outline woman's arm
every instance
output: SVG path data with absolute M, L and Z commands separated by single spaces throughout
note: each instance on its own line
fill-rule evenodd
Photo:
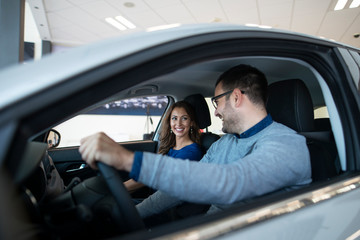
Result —
M 125 180 L 124 184 L 129 193 L 132 193 L 137 190 L 145 186 L 144 184 L 137 182 L 135 180 L 131 179 L 130 179 L 126 181 Z

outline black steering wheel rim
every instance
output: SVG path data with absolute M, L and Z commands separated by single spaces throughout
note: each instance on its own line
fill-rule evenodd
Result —
M 100 173 L 103 177 L 118 206 L 126 221 L 124 221 L 125 227 L 131 231 L 142 230 L 146 228 L 143 221 L 138 213 L 130 196 L 124 185 L 122 180 L 118 172 L 112 167 L 105 164 L 101 162 L 96 162 Z

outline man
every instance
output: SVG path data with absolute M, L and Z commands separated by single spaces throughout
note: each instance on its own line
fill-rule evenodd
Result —
M 206 155 L 198 162 L 170 159 L 166 156 L 143 152 L 130 152 L 119 145 L 102 133 L 93 135 L 82 140 L 80 151 L 84 160 L 95 168 L 95 161 L 101 161 L 118 169 L 129 171 L 132 178 L 175 198 L 191 202 L 213 204 L 209 211 L 213 212 L 235 203 L 281 189 L 296 188 L 311 182 L 311 170 L 309 153 L 306 144 L 305 138 L 282 124 L 274 122 L 266 110 L 267 86 L 267 81 L 263 73 L 249 65 L 240 65 L 230 69 L 221 75 L 216 84 L 215 95 L 212 99 L 215 109 L 215 115 L 223 120 L 223 132 L 228 133 L 211 146 Z

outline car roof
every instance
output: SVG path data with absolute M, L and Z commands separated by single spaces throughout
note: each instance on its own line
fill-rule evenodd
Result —
M 230 31 L 243 32 L 245 37 L 255 36 L 261 38 L 259 34 L 270 33 L 279 38 L 301 38 L 302 41 L 315 41 L 324 45 L 336 45 L 333 42 L 303 34 L 294 33 L 282 30 L 270 29 L 263 29 L 252 27 L 247 27 L 238 25 L 220 24 L 196 24 L 194 25 L 184 25 L 159 31 L 147 32 L 141 32 L 116 38 L 109 39 L 101 42 L 76 48 L 63 53 L 59 53 L 46 57 L 41 60 L 11 67 L 0 72 L 0 93 L 2 97 L 0 100 L 0 109 L 1 109 L 28 96 L 33 95 L 40 91 L 67 80 L 72 77 L 115 60 L 161 44 L 193 36 L 214 33 L 228 32 Z M 342 46 L 338 43 L 337 46 Z

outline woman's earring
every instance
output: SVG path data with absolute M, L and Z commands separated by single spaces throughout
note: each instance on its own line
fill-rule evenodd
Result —
M 172 129 L 170 129 L 170 134 L 172 134 Z
M 191 126 L 190 131 L 190 133 L 193 134 L 193 128 Z

